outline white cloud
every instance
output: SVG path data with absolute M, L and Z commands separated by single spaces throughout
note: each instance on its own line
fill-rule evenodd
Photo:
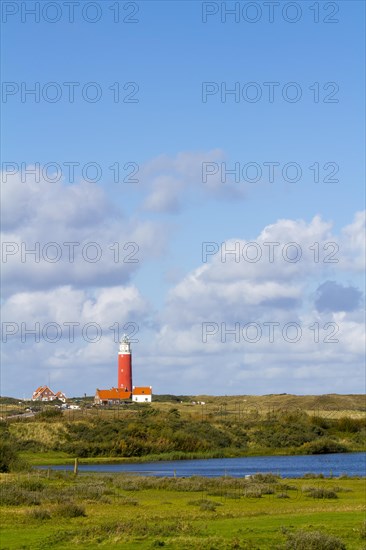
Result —
M 361 380 L 363 371 L 364 327 L 361 310 L 337 313 L 316 311 L 314 301 L 319 282 L 340 273 L 341 263 L 324 263 L 324 252 L 328 254 L 330 250 L 322 248 L 329 242 L 339 244 L 339 259 L 345 231 L 340 238 L 333 234 L 331 224 L 317 216 L 308 223 L 302 220 L 281 220 L 264 228 L 255 240 L 263 252 L 265 242 L 278 242 L 277 255 L 272 263 L 263 255 L 259 262 L 253 263 L 244 260 L 241 251 L 248 241 L 238 239 L 225 243 L 226 248 L 207 258 L 207 263 L 193 270 L 169 292 L 165 307 L 160 316 L 162 325 L 155 342 L 154 352 L 176 366 L 176 370 L 188 386 L 195 383 L 195 377 L 190 375 L 196 366 L 206 387 L 206 393 L 221 393 L 215 386 L 215 377 L 224 377 L 222 393 L 237 390 L 238 394 L 247 392 L 249 380 L 250 392 L 292 391 L 317 393 L 339 387 L 338 377 L 344 376 L 345 364 L 351 379 Z M 301 259 L 295 263 L 284 260 L 280 247 L 289 242 L 297 242 L 302 252 Z M 353 241 L 359 246 L 357 227 L 361 230 L 358 215 L 352 227 Z M 238 243 L 239 256 L 225 254 L 225 250 L 234 250 Z M 315 255 L 314 243 L 319 243 L 319 261 Z M 352 383 L 349 379 L 345 386 L 351 392 Z M 200 386 L 196 392 L 205 391 Z M 253 382 L 256 377 L 261 383 Z M 299 386 L 299 379 L 305 382 Z
M 353 221 L 336 235 L 330 222 L 316 215 L 311 221 L 282 219 L 263 228 L 254 240 L 239 234 L 223 243 L 210 243 L 206 261 L 184 276 L 174 274 L 175 285 L 167 294 L 165 306 L 157 314 L 131 280 L 135 274 L 147 260 L 162 257 L 169 234 L 166 225 L 127 216 L 111 204 L 102 188 L 95 184 L 80 182 L 72 185 L 44 182 L 23 184 L 17 176 L 11 176 L 3 187 L 6 205 L 3 241 L 15 244 L 3 266 L 3 282 L 7 290 L 3 305 L 3 321 L 15 323 L 19 331 L 4 344 L 3 379 L 7 394 L 16 395 L 19 379 L 30 394 L 35 385 L 46 383 L 48 370 L 58 387 L 72 394 L 92 393 L 97 386 L 108 387 L 116 383 L 117 344 L 112 328 L 117 322 L 121 329 L 128 322 L 137 324 L 144 336 L 136 347 L 139 383 L 152 385 L 160 393 L 269 393 L 273 392 L 320 393 L 324 391 L 357 391 L 358 384 L 363 382 L 364 319 L 357 303 L 346 312 L 324 308 L 316 309 L 316 292 L 326 281 L 336 281 L 339 288 L 357 288 L 357 282 L 339 281 L 340 275 L 354 277 L 364 266 L 364 213 L 357 213 Z M 203 183 L 202 162 L 221 162 L 224 157 L 221 150 L 204 153 L 182 153 L 174 157 L 162 156 L 148 162 L 141 168 L 144 209 L 155 212 L 177 212 L 189 201 L 201 196 L 232 198 L 238 192 L 233 185 L 223 185 L 217 174 Z M 30 330 L 37 321 L 43 329 L 47 323 L 57 323 L 63 330 L 62 338 L 53 344 L 41 335 L 39 343 L 30 335 L 21 343 L 21 322 Z M 103 335 L 96 343 L 88 342 L 79 332 L 87 323 L 98 323 Z M 54 241 L 61 247 L 63 258 L 55 263 L 44 257 L 44 245 Z M 98 262 L 89 261 L 84 248 L 89 243 L 96 243 L 103 252 Z M 32 249 L 39 242 L 40 262 L 29 254 L 22 262 L 21 243 Z M 66 323 L 77 322 L 75 342 L 70 342 Z M 293 335 L 289 322 L 301 328 L 301 336 L 297 342 L 289 342 Z M 73 263 L 69 261 L 67 242 L 78 242 Z M 212 323 L 206 342 L 202 340 L 203 323 Z M 274 323 L 274 342 L 269 342 L 269 323 Z M 260 338 L 254 343 L 255 324 L 261 328 Z M 231 332 L 239 324 L 239 342 Z M 244 331 L 246 323 L 254 323 L 248 333 Z M 120 243 L 118 258 L 116 262 L 116 242 Z M 237 196 L 242 199 L 247 191 L 242 189 Z M 340 341 L 331 343 L 332 335 Z
M 366 233 L 366 211 L 360 211 L 355 214 L 354 219 L 352 223 L 343 228 L 341 235 L 341 244 L 342 248 L 341 263 L 341 267 L 346 270 L 355 270 L 364 271 L 365 267 L 366 251 L 366 241 L 365 237 Z
M 53 183 L 42 180 L 38 183 L 30 180 L 23 184 L 19 175 L 9 176 L 3 184 L 3 208 L 4 230 L 2 234 L 3 270 L 3 284 L 9 294 L 20 289 L 36 288 L 50 288 L 66 284 L 81 286 L 87 285 L 102 286 L 126 283 L 139 268 L 142 262 L 152 258 L 160 257 L 165 249 L 166 232 L 161 223 L 128 218 L 109 202 L 102 188 L 98 184 L 82 182 L 67 186 L 61 182 Z
M 193 194 L 199 198 L 203 196 L 214 197 L 222 199 L 241 199 L 246 197 L 247 188 L 243 184 L 239 186 L 231 181 L 221 182 L 221 165 L 225 157 L 220 148 L 205 152 L 182 152 L 173 157 L 162 155 L 146 163 L 141 170 L 141 180 L 143 185 L 150 190 L 144 204 L 144 209 L 158 212 L 177 213 L 187 202 L 193 200 Z
M 34 386 L 46 381 L 46 373 L 50 372 L 53 380 L 58 381 L 68 391 L 74 391 L 78 387 L 83 391 L 93 392 L 96 385 L 108 387 L 115 383 L 118 342 L 124 332 L 139 337 L 139 333 L 149 315 L 150 307 L 135 286 L 117 286 L 86 291 L 64 286 L 44 292 L 23 292 L 12 295 L 4 303 L 2 309 L 3 364 L 2 375 L 4 387 L 15 389 L 20 377 Z

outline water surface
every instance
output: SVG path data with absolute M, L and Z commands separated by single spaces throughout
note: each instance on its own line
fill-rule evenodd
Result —
M 195 475 L 213 477 L 226 475 L 236 477 L 241 477 L 261 472 L 266 473 L 270 472 L 278 474 L 284 477 L 300 477 L 310 472 L 327 476 L 339 476 L 345 474 L 352 476 L 366 476 L 366 452 L 358 453 L 340 453 L 317 455 L 273 456 L 208 459 L 202 459 L 171 461 L 162 461 L 138 463 L 102 464 L 79 464 L 79 472 L 118 473 L 135 473 L 143 475 L 188 477 Z M 48 468 L 65 471 L 73 470 L 73 465 L 64 465 L 44 466 L 40 468 Z

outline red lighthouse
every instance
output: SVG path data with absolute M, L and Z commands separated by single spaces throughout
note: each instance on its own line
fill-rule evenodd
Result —
M 127 391 L 132 392 L 132 360 L 130 346 L 130 342 L 128 336 L 124 335 L 122 339 L 119 347 L 118 362 L 118 388 L 122 388 Z

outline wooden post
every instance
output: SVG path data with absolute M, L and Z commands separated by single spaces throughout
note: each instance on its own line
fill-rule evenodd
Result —
M 78 473 L 78 458 L 75 458 L 74 469 L 74 475 L 77 475 Z

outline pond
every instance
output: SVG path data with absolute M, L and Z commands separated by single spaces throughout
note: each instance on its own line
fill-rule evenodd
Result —
M 351 476 L 366 476 L 366 452 L 357 453 L 340 453 L 316 455 L 278 456 L 245 457 L 233 458 L 182 460 L 176 461 L 161 461 L 138 463 L 129 463 L 125 462 L 117 464 L 106 463 L 100 464 L 79 464 L 79 472 L 116 473 L 134 473 L 143 475 L 187 477 L 195 475 L 212 477 L 219 476 L 226 476 L 241 477 L 258 473 L 266 473 L 270 472 L 278 474 L 284 477 L 300 477 L 309 472 L 326 476 L 339 476 L 345 474 Z M 65 465 L 43 466 L 39 468 L 67 471 L 73 470 L 73 465 Z

